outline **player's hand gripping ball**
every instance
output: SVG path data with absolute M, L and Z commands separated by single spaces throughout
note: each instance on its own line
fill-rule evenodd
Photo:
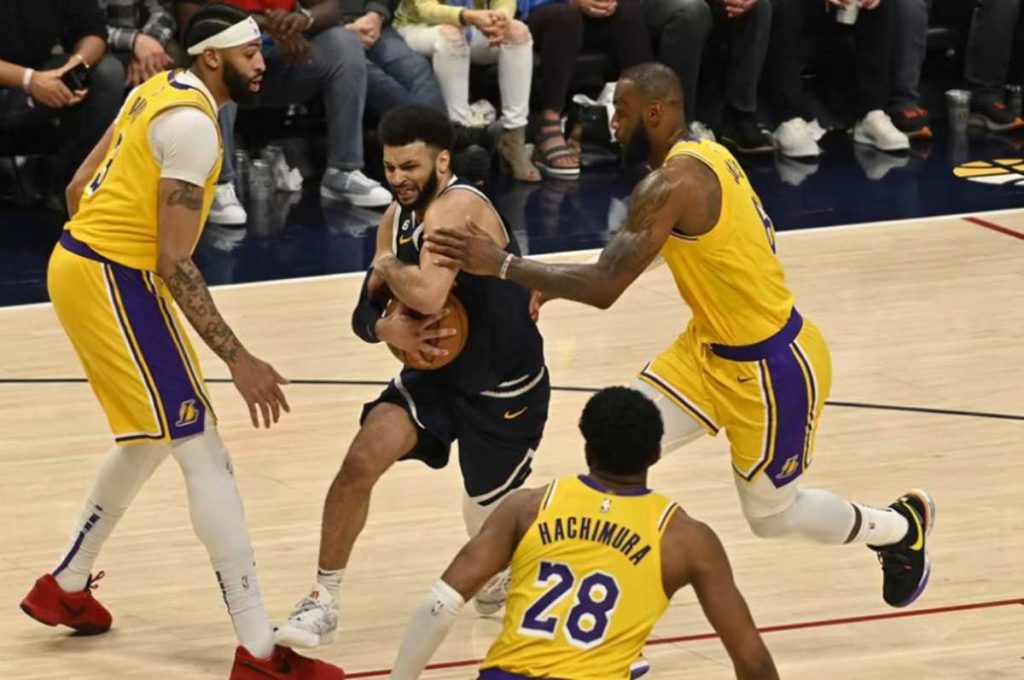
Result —
M 464 306 L 454 294 L 449 294 L 444 306 L 448 312 L 432 323 L 422 324 L 430 318 L 410 308 L 393 298 L 386 308 L 384 319 L 390 319 L 397 314 L 408 317 L 402 320 L 404 328 L 402 333 L 410 340 L 405 349 L 396 346 L 389 342 L 388 346 L 391 351 L 403 364 L 419 370 L 436 370 L 451 363 L 457 357 L 464 347 L 468 336 L 468 317 Z M 434 350 L 443 350 L 448 354 L 439 354 Z

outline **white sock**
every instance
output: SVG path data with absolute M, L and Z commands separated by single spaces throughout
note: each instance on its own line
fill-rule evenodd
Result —
M 390 680 L 413 680 L 418 678 L 454 623 L 465 602 L 463 597 L 443 580 L 439 580 L 433 587 L 414 612 L 408 625 L 390 675 Z
M 101 548 L 144 483 L 170 452 L 170 446 L 155 444 L 141 444 L 129 447 L 114 446 L 100 463 L 96 479 L 73 530 L 69 545 L 61 561 L 52 573 L 60 587 L 67 592 L 81 591 L 85 588 Z
M 855 522 L 846 542 L 879 546 L 889 545 L 900 541 L 908 534 L 909 526 L 905 517 L 890 508 L 877 508 L 851 502 L 856 514 Z
M 316 581 L 317 586 L 329 593 L 333 600 L 337 602 L 340 586 L 344 575 L 345 569 L 328 570 L 318 567 Z
M 195 532 L 206 547 L 240 644 L 257 658 L 269 658 L 273 652 L 274 644 L 273 629 L 265 610 L 257 578 L 253 551 L 248 533 L 242 501 L 235 482 L 230 458 L 215 428 L 208 425 L 204 433 L 175 444 L 172 453 L 182 469 L 188 494 L 190 514 Z

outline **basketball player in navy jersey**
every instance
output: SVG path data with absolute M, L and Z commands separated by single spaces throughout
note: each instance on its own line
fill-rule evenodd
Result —
M 550 388 L 544 360 L 542 339 L 529 311 L 530 291 L 522 286 L 497 278 L 475 276 L 440 267 L 420 254 L 424 237 L 442 225 L 470 218 L 502 249 L 519 255 L 518 245 L 489 199 L 479 190 L 456 179 L 450 167 L 453 129 L 446 116 L 426 106 L 394 108 L 379 125 L 387 179 L 397 199 L 381 218 L 376 235 L 376 255 L 364 281 L 352 329 L 366 342 L 384 341 L 421 361 L 445 355 L 430 342 L 453 331 L 434 326 L 447 311 L 443 308 L 451 290 L 462 301 L 468 315 L 468 336 L 463 350 L 450 364 L 432 371 L 404 367 L 377 399 L 365 405 L 360 428 L 328 493 L 323 514 L 317 581 L 279 630 L 277 640 L 311 648 L 332 640 L 338 625 L 338 589 L 355 542 L 366 521 L 372 488 L 379 477 L 399 459 L 417 459 L 436 469 L 447 465 L 451 444 L 457 440 L 464 483 L 463 513 L 468 534 L 473 537 L 502 497 L 525 482 L 547 418 Z M 497 612 L 504 604 L 509 582 L 507 570 L 497 575 L 476 597 L 476 608 L 482 615 Z M 403 312 L 381 317 L 391 296 L 426 318 Z

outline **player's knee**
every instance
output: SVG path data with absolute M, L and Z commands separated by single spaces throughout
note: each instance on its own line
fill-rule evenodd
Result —
M 387 468 L 373 446 L 357 445 L 350 449 L 343 462 L 338 476 L 340 482 L 346 485 L 367 490 L 371 489 Z

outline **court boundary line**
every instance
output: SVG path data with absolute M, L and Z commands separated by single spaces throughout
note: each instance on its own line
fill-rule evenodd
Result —
M 889 411 L 1005 420 L 1024 421 L 1024 414 L 1017 414 L 917 406 L 912 406 L 836 400 L 827 400 L 826 405 L 834 407 Z M 291 379 L 288 384 L 303 386 L 343 386 L 366 387 L 385 387 L 390 381 L 383 380 L 312 379 Z M 54 377 L 52 378 L 0 378 L 0 385 L 11 384 L 78 384 L 87 383 L 87 379 L 83 377 L 70 378 Z M 577 393 L 595 393 L 603 388 L 578 386 L 552 386 L 551 391 Z M 227 378 L 208 378 L 204 382 L 216 384 L 231 384 L 231 380 Z
M 879 613 L 848 617 L 815 620 L 759 627 L 758 630 L 763 634 L 786 631 L 828 627 L 878 621 L 958 612 L 1016 605 L 1024 605 L 1024 598 L 1012 598 L 1010 599 L 942 606 L 921 609 Z M 674 644 L 719 638 L 716 632 L 702 633 L 649 639 L 644 646 Z M 482 662 L 482 659 L 467 659 L 436 663 L 426 666 L 425 670 L 443 670 L 476 665 Z M 378 669 L 345 674 L 348 679 L 369 678 L 389 676 L 392 669 Z
M 965 221 L 980 227 L 988 229 L 1009 236 L 1019 239 L 1024 240 L 1024 232 L 1022 232 L 1000 224 L 974 216 L 968 216 L 961 218 Z
M 992 210 L 921 217 L 901 218 L 885 220 L 778 231 L 775 236 L 787 238 L 791 235 L 808 234 L 885 226 L 899 226 L 907 224 L 959 219 L 963 220 L 980 215 L 991 216 L 1023 212 L 1024 208 L 1006 208 Z M 257 281 L 210 285 L 210 290 L 226 290 L 284 284 L 335 280 L 365 276 L 365 271 L 356 271 Z M 586 256 L 601 252 L 600 248 L 589 249 L 560 251 L 535 255 L 526 253 L 532 259 L 543 260 L 577 255 Z M 0 313 L 12 310 L 26 309 L 49 306 L 51 302 L 37 302 L 17 305 L 0 306 Z

